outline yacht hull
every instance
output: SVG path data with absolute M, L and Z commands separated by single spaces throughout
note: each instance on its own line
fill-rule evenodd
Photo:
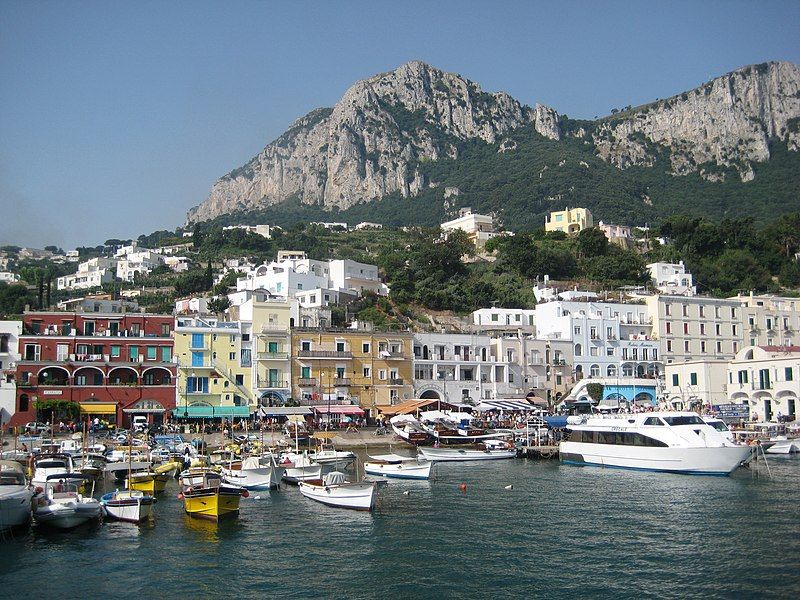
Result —
M 144 495 L 140 496 L 135 494 L 129 495 L 124 492 L 117 494 L 113 492 L 103 496 L 101 501 L 106 515 L 113 519 L 129 522 L 138 523 L 148 519 L 152 513 L 152 508 L 155 501 L 153 497 Z
M 297 484 L 302 481 L 317 479 L 321 477 L 322 466 L 318 464 L 301 467 L 287 467 L 282 478 L 286 483 Z
M 23 488 L 17 491 L 0 494 L 0 531 L 16 528 L 29 522 L 31 517 L 31 499 L 34 493 L 28 488 Z
M 302 495 L 309 499 L 334 507 L 365 511 L 370 511 L 374 508 L 376 496 L 376 483 L 349 483 L 334 485 L 324 485 L 318 480 L 314 483 L 301 481 L 298 485 Z
M 61 529 L 70 529 L 92 520 L 101 518 L 102 512 L 102 507 L 99 502 L 95 501 L 91 503 L 68 503 L 64 504 L 56 503 L 49 505 L 35 508 L 33 514 L 34 518 L 37 523 Z
M 432 463 L 428 461 L 420 463 L 415 460 L 411 461 L 393 464 L 389 464 L 377 462 L 364 462 L 364 470 L 366 474 L 399 479 L 409 479 L 426 480 L 430 478 Z
M 750 456 L 751 448 L 746 446 L 708 447 L 681 448 L 667 447 L 616 446 L 608 444 L 599 444 L 565 441 L 560 444 L 559 449 L 561 461 L 568 464 L 587 465 L 666 472 L 708 475 L 728 475 Z
M 250 490 L 267 490 L 277 488 L 279 485 L 285 469 L 277 467 L 243 468 L 239 470 L 223 468 L 221 472 L 225 480 L 229 483 Z
M 491 460 L 516 458 L 516 450 L 482 450 L 450 448 L 420 448 L 419 451 L 422 456 L 429 461 L 442 462 L 461 462 Z

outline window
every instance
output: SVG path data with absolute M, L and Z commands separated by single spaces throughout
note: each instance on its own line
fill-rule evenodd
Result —
M 590 350 L 590 355 L 593 356 L 598 356 L 598 348 L 596 347 L 591 347 Z
M 204 335 L 200 333 L 193 333 L 191 340 L 191 348 L 204 348 Z
M 278 342 L 276 341 L 269 341 L 267 345 L 267 349 L 268 353 L 273 354 L 274 354 L 278 352 Z
M 95 322 L 93 321 L 85 321 L 84 324 L 84 335 L 89 336 L 93 336 L 95 332 Z
M 652 348 L 652 359 L 653 361 L 657 361 L 658 359 L 658 351 L 656 348 Z
M 365 342 L 363 343 L 362 344 L 362 353 L 367 354 L 369 354 L 371 350 L 369 342 Z
M 381 380 L 386 380 L 387 378 L 387 371 L 383 369 L 382 369 L 380 370 L 379 371 L 379 377 L 377 377 Z
M 746 370 L 739 370 L 738 373 L 738 383 L 740 384 L 744 384 L 748 383 L 748 371 Z
M 110 348 L 110 355 L 112 358 L 116 358 L 120 357 L 121 353 L 121 346 L 117 345 L 112 345 Z
M 606 350 L 606 356 L 614 356 L 615 354 L 615 349 L 612 347 L 607 347 Z
M 688 305 L 684 304 L 682 306 L 682 316 L 686 317 L 689 313 L 689 309 Z
M 671 322 L 665 322 L 665 330 L 666 334 L 670 334 L 672 333 L 671 328 Z
M 699 315 L 700 317 L 704 317 L 705 315 L 704 307 L 705 306 L 701 305 L 699 307 Z
M 579 326 L 574 326 L 574 334 L 576 335 L 580 335 L 581 333 L 581 327 Z
M 716 344 L 716 349 L 718 353 L 722 353 L 723 351 L 722 347 L 722 343 L 721 341 L 717 341 Z
M 599 365 L 595 364 L 593 364 L 590 368 L 590 376 L 593 377 L 599 377 L 600 375 L 600 369 Z
M 229 360 L 231 361 L 235 361 L 236 359 L 236 352 L 230 352 L 229 355 Z
M 337 341 L 336 344 L 336 351 L 339 352 L 344 352 L 345 350 L 345 342 L 343 341 Z
M 593 341 L 594 340 L 598 339 L 597 332 L 597 328 L 595 327 L 590 327 L 590 337 Z
M 133 362 L 137 362 L 139 359 L 139 347 L 137 346 L 130 346 L 129 349 L 129 353 L 130 361 Z
M 689 324 L 685 322 L 683 324 L 683 333 L 686 335 L 690 334 L 689 333 Z
M 677 374 L 672 374 L 672 383 L 673 387 L 678 387 L 679 385 L 679 375 Z
M 242 349 L 240 353 L 240 365 L 244 367 L 248 367 L 252 366 L 251 354 L 251 349 Z
M 684 344 L 684 352 L 689 353 L 690 351 L 690 343 L 689 341 L 685 341 Z
M 306 340 L 302 340 L 304 341 L 301 341 L 301 351 L 310 351 L 311 349 L 311 341 Z
M 165 323 L 161 325 L 161 336 L 164 337 L 169 337 L 170 333 L 170 324 L 166 323 Z
M 369 378 L 371 377 L 371 368 L 369 367 L 363 367 L 363 377 L 368 379 Z
M 706 341 L 701 341 L 700 348 L 701 346 L 701 352 L 704 353 L 706 352 Z
M 581 344 L 577 344 L 575 345 L 574 354 L 576 356 L 582 356 L 582 348 Z
M 156 360 L 157 356 L 157 347 L 155 346 L 147 346 L 146 351 L 146 356 L 147 360 Z
M 235 378 L 236 385 L 241 386 L 245 385 L 244 384 L 244 375 L 242 374 L 237 374 L 236 373 Z
M 784 371 L 785 377 L 785 381 L 793 381 L 793 371 L 792 367 L 785 367 Z
M 697 378 L 697 373 L 693 372 L 691 373 L 690 374 L 690 385 L 696 386 L 697 384 L 698 379 Z
M 719 306 L 715 306 L 715 318 L 720 318 L 720 310 Z
M 141 326 L 137 323 L 132 323 L 130 329 L 131 335 L 136 337 L 140 335 L 141 330 Z
M 732 307 L 731 310 L 731 317 L 732 319 L 736 319 L 737 318 L 736 314 L 737 316 L 736 308 Z
M 666 343 L 666 351 L 668 352 L 672 352 L 673 348 L 672 347 L 672 342 L 671 340 L 667 340 Z
M 671 316 L 671 305 L 669 304 L 665 304 L 665 315 L 667 316 Z
M 498 320 L 498 314 L 493 313 L 492 315 L 491 313 L 491 321 L 493 322 L 497 322 Z
M 208 393 L 208 385 L 209 381 L 208 377 L 193 377 L 189 376 L 191 377 L 187 377 L 186 390 L 187 394 L 196 393 Z
M 302 366 L 304 367 L 301 367 L 301 378 L 305 379 L 309 379 L 310 377 L 310 367 L 306 366 Z

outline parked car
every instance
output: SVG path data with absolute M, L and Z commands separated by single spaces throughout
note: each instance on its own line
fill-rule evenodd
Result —
M 35 434 L 46 433 L 50 433 L 51 429 L 50 425 L 46 423 L 36 422 L 28 422 L 25 426 L 25 431 L 31 433 Z

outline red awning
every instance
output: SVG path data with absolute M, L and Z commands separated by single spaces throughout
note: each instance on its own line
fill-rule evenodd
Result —
M 360 407 L 353 405 L 331 405 L 329 406 L 315 406 L 314 409 L 318 414 L 348 414 L 363 415 L 364 411 Z

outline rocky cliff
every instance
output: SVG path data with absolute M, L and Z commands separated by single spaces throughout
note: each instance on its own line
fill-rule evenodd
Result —
M 552 109 L 538 104 L 531 109 L 503 92 L 488 93 L 469 80 L 416 61 L 354 84 L 334 107 L 317 109 L 300 119 L 248 163 L 216 181 L 208 198 L 188 213 L 188 222 L 202 221 L 239 210 L 255 210 L 296 197 L 303 203 L 346 209 L 358 203 L 378 199 L 397 191 L 406 198 L 437 182 L 425 181 L 418 164 L 444 157 L 457 158 L 459 141 L 475 139 L 497 144 L 500 152 L 514 152 L 515 144 L 504 139 L 504 135 L 525 125 L 554 142 L 563 138 L 559 115 Z M 754 178 L 753 164 L 770 159 L 770 142 L 778 138 L 796 152 L 800 143 L 800 69 L 792 63 L 775 62 L 741 68 L 688 92 L 600 119 L 569 134 L 583 137 L 601 159 L 622 169 L 635 165 L 653 165 L 658 155 L 668 153 L 673 172 L 679 175 L 697 171 L 711 182 L 725 178 L 727 168 L 735 169 L 744 182 Z
M 699 171 L 701 175 L 711 181 L 725 176 L 718 167 L 734 167 L 744 182 L 754 178 L 753 163 L 767 160 L 770 156 L 769 142 L 773 139 L 785 140 L 791 149 L 796 151 L 800 140 L 798 121 L 800 114 L 800 67 L 789 62 L 773 62 L 745 67 L 715 79 L 691 91 L 601 120 L 591 134 L 599 156 L 622 168 L 634 165 L 652 165 L 659 146 L 669 151 L 673 170 L 677 174 Z
M 234 211 L 260 208 L 296 197 L 303 203 L 345 208 L 360 202 L 373 200 L 398 191 L 404 196 L 416 194 L 426 183 L 415 166 L 422 160 L 435 160 L 442 156 L 457 156 L 457 141 L 479 139 L 492 143 L 509 130 L 530 124 L 541 134 L 551 139 L 559 139 L 558 114 L 548 107 L 537 105 L 532 108 L 523 105 L 504 92 L 486 93 L 476 84 L 457 75 L 441 71 L 416 60 L 396 69 L 355 83 L 332 109 L 317 109 L 296 122 L 281 136 L 245 165 L 220 178 L 214 185 L 208 198 L 188 213 L 189 222 L 201 221 Z

